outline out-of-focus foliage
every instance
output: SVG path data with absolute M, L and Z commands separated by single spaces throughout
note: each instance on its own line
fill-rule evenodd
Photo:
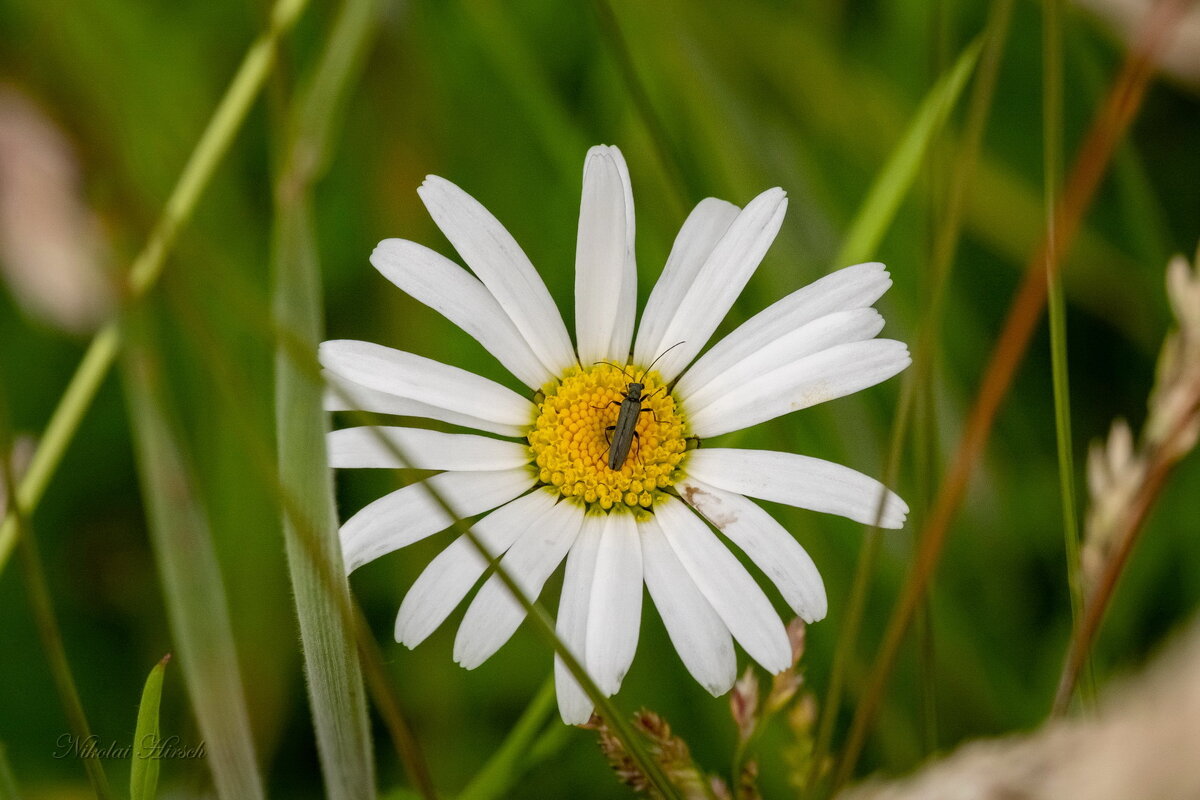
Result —
M 782 233 L 722 330 L 829 270 L 861 201 L 930 87 L 985 25 L 986 3 L 613 1 L 621 44 L 589 3 L 410 0 L 388 4 L 361 83 L 354 89 L 329 173 L 317 188 L 315 210 L 330 336 L 368 339 L 454 363 L 519 388 L 470 337 L 389 285 L 366 261 L 377 240 L 400 235 L 454 255 L 420 205 L 415 189 L 429 172 L 461 184 L 506 224 L 540 270 L 569 321 L 582 158 L 591 143 L 619 144 L 630 165 L 637 211 L 640 298 L 645 299 L 688 207 L 710 194 L 742 204 L 766 187 L 782 185 L 792 200 Z M 336 10 L 317 3 L 288 42 L 281 72 L 223 165 L 148 302 L 171 417 L 181 423 L 223 575 L 256 744 L 271 795 L 298 798 L 322 796 L 275 493 L 247 456 L 247 421 L 274 453 L 267 259 L 280 94 L 312 61 Z M 0 11 L 0 81 L 33 101 L 70 142 L 84 204 L 100 222 L 108 269 L 122 269 L 140 245 L 245 48 L 265 23 L 266 4 L 6 0 Z M 1049 709 L 1071 625 L 1058 491 L 1048 343 L 1043 333 L 1025 363 L 952 534 L 931 595 L 938 745 L 1034 725 Z M 1065 265 L 1075 462 L 1117 415 L 1142 422 L 1158 345 L 1171 323 L 1160 285 L 1169 255 L 1193 252 L 1200 232 L 1200 103 L 1190 90 L 1165 81 L 1154 85 Z M 33 520 L 83 703 L 100 742 L 129 743 L 143 675 L 173 645 L 148 535 L 119 381 L 109 379 Z M 1042 228 L 1040 7 L 1018 2 L 972 189 L 934 368 L 938 459 L 953 446 L 1003 313 Z M 391 642 L 392 621 L 403 593 L 446 540 L 437 536 L 362 568 L 352 580 L 439 787 L 459 790 L 495 750 L 551 669 L 551 652 L 527 630 L 476 671 L 461 671 L 449 657 L 457 616 L 412 653 Z M 1143 660 L 1165 633 L 1200 605 L 1199 463 L 1181 464 L 1128 567 L 1095 652 L 1099 681 Z M 83 796 L 85 775 L 74 757 L 55 758 L 66 725 L 34 633 L 15 559 L 0 573 L 0 740 L 19 786 L 31 796 Z M 656 615 L 647 610 L 637 660 L 616 702 L 628 712 L 646 704 L 667 719 L 704 770 L 725 766 L 738 738 L 724 699 L 711 699 L 683 670 Z M 0 290 L 0 386 L 17 432 L 40 432 L 86 343 L 49 323 L 6 286 Z M 725 438 L 732 445 L 797 450 L 879 475 L 899 388 L 898 381 Z M 961 112 L 931 154 L 932 164 L 873 257 L 887 263 L 896 283 L 881 304 L 889 336 L 912 342 L 933 282 L 927 271 Z M 846 521 L 781 507 L 771 508 L 812 554 L 828 585 L 830 617 L 808 629 L 804 680 L 818 698 L 825 689 L 862 530 Z M 1120 38 L 1073 6 L 1064 16 L 1067 162 L 1122 56 Z M 920 676 L 911 650 L 899 667 L 863 767 L 907 768 L 922 756 Z M 623 797 L 589 733 L 569 730 L 559 751 L 523 780 L 520 796 Z M 852 707 L 911 553 L 911 528 L 886 538 L 844 704 Z M 165 683 L 161 729 L 193 743 L 200 736 L 179 681 Z M 383 473 L 338 478 L 343 515 L 409 476 Z M 787 792 L 781 730 L 765 732 L 759 766 L 765 796 Z M 163 761 L 159 796 L 188 791 L 208 781 L 199 760 Z M 917 475 L 910 459 L 896 487 L 921 519 L 921 488 L 938 481 L 941 461 Z M 387 790 L 403 780 L 385 732 L 376 730 L 380 783 Z M 620 66 L 624 47 L 657 121 L 650 127 Z M 128 785 L 128 760 L 105 762 L 112 785 Z

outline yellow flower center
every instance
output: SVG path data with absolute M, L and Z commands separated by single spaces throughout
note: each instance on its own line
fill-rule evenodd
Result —
M 627 454 L 617 470 L 609 467 L 611 448 L 621 445 L 611 427 L 616 426 L 632 377 L 642 373 L 632 365 L 623 371 L 611 365 L 601 364 L 587 368 L 571 367 L 560 381 L 545 388 L 536 421 L 528 437 L 541 482 L 558 490 L 565 497 L 574 497 L 607 510 L 620 503 L 633 508 L 650 508 L 658 491 L 672 485 L 675 472 L 686 450 L 685 423 L 657 371 L 642 377 L 641 408 Z

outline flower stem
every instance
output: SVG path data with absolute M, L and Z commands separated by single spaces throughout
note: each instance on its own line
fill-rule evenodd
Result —
M 1057 446 L 1067 574 L 1073 625 L 1081 625 L 1084 605 L 1072 446 L 1069 378 L 1067 354 L 1066 311 L 1061 279 L 1058 273 L 1047 265 L 1048 293 L 1048 309 Z M 1054 251 L 1057 232 L 1054 213 L 1061 183 L 1062 121 L 1062 57 L 1061 0 L 1045 0 L 1043 7 L 1043 160 L 1047 252 Z M 1082 688 L 1085 702 L 1094 700 L 1094 677 L 1088 668 Z
M 554 685 L 552 676 L 546 679 L 499 747 L 484 766 L 457 796 L 457 800 L 490 800 L 511 795 L 514 784 L 531 759 L 535 738 L 552 714 L 554 706 Z

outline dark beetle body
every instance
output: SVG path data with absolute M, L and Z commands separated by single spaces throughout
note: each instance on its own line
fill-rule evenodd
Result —
M 608 468 L 616 472 L 622 468 L 627 458 L 634 439 L 639 438 L 635 428 L 641 413 L 653 413 L 652 408 L 643 408 L 642 404 L 647 398 L 642 397 L 645 377 L 662 356 L 684 342 L 678 342 L 660 353 L 638 377 L 628 383 L 621 401 L 611 401 L 610 405 L 616 405 L 620 408 L 616 424 L 607 428 L 612 434 L 609 444 Z M 606 363 L 622 371 L 625 377 L 631 377 L 624 368 L 610 362 L 596 362 Z M 658 391 L 666 391 L 665 386 Z
M 612 427 L 612 438 L 610 444 L 608 466 L 610 470 L 620 470 L 625 463 L 634 438 L 637 434 L 636 425 L 642 412 L 652 412 L 649 408 L 643 409 L 641 395 L 645 384 L 632 382 L 627 387 L 623 398 L 619 405 L 620 409 L 616 425 Z M 618 401 L 612 401 L 615 405 Z

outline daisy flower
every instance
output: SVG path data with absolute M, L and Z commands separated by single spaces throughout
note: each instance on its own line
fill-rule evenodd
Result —
M 844 466 L 789 452 L 709 447 L 709 439 L 878 384 L 911 363 L 904 343 L 876 338 L 884 319 L 871 306 L 892 283 L 881 263 L 844 268 L 774 303 L 703 353 L 706 344 L 765 254 L 781 226 L 788 201 L 782 189 L 768 189 L 742 208 L 710 197 L 688 215 L 636 327 L 635 210 L 626 163 L 617 147 L 592 147 L 585 160 L 576 256 L 574 345 L 547 288 L 517 242 L 479 202 L 445 179 L 429 176 L 417 193 L 470 272 L 421 244 L 393 238 L 379 243 L 370 261 L 387 279 L 465 330 L 531 391 L 524 395 L 473 373 L 414 354 L 362 341 L 327 341 L 320 346 L 320 362 L 339 391 L 331 393 L 327 407 L 432 419 L 490 434 L 449 433 L 414 427 L 347 428 L 329 434 L 329 456 L 334 468 L 399 468 L 397 449 L 416 467 L 440 473 L 375 500 L 345 522 L 339 532 L 348 571 L 445 529 L 453 522 L 428 491 L 431 486 L 462 519 L 478 517 L 472 529 L 529 597 L 535 598 L 562 560 L 566 565 L 556 623 L 558 634 L 606 695 L 617 692 L 637 650 L 644 584 L 686 669 L 714 696 L 730 690 L 737 673 L 733 641 L 772 674 L 790 666 L 790 648 L 784 625 L 765 593 L 713 529 L 737 547 L 771 579 L 790 608 L 809 623 L 823 618 L 827 607 L 822 578 L 802 546 L 750 497 L 873 523 L 881 500 L 883 526 L 901 528 L 908 506 L 878 482 Z M 443 550 L 421 574 L 402 601 L 395 627 L 396 640 L 414 648 L 440 625 L 487 572 L 488 564 L 464 534 Z M 495 574 L 484 582 L 465 613 L 454 643 L 454 659 L 468 670 L 482 664 L 512 636 L 526 613 Z M 566 723 L 585 723 L 593 705 L 556 655 L 555 672 L 559 710 Z M 623 460 L 612 455 L 613 433 L 630 383 L 643 383 L 635 431 Z

